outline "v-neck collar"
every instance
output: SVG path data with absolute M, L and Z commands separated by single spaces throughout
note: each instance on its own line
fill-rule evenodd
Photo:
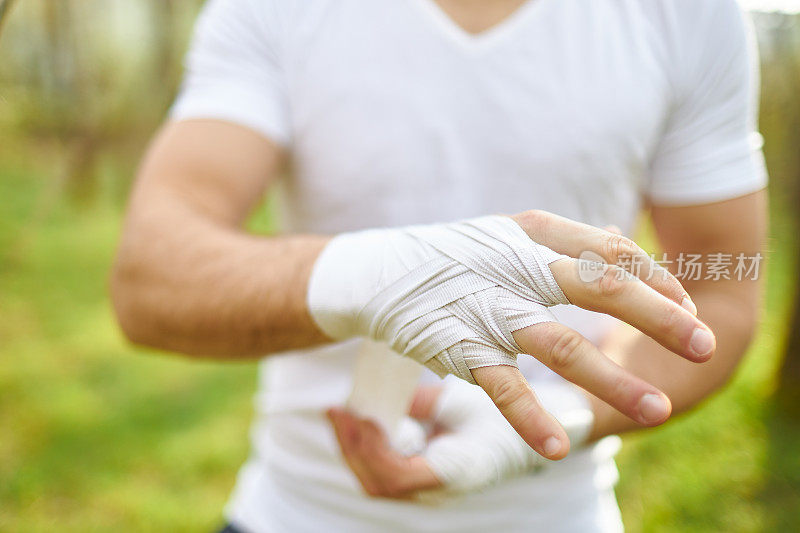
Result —
M 496 24 L 478 33 L 470 33 L 459 24 L 433 0 L 409 0 L 419 7 L 425 17 L 431 22 L 447 37 L 460 46 L 472 49 L 486 49 L 501 41 L 506 39 L 513 35 L 524 22 L 539 10 L 541 6 L 546 0 L 527 0 L 502 20 Z

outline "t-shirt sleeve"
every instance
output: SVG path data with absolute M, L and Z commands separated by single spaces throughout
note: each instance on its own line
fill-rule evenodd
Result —
M 679 26 L 673 46 L 675 54 L 672 75 L 675 96 L 670 114 L 651 163 L 649 181 L 644 192 L 655 205 L 686 205 L 722 201 L 762 189 L 768 180 L 761 149 L 763 142 L 757 131 L 757 117 L 759 82 L 758 57 L 753 31 L 735 0 L 686 1 L 685 15 L 676 17 Z
M 256 2 L 252 0 L 209 0 L 199 17 L 185 63 L 185 75 L 180 91 L 170 111 L 170 117 L 174 120 L 200 118 L 225 120 L 250 128 L 279 144 L 286 145 L 290 140 L 290 129 L 285 81 L 280 59 L 281 51 L 277 16 L 270 2 Z

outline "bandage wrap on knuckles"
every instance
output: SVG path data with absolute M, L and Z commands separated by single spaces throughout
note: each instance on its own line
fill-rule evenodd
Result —
M 474 384 L 470 369 L 498 365 L 516 366 L 516 354 L 521 352 L 511 333 L 537 323 L 556 320 L 546 307 L 569 303 L 553 277 L 548 265 L 564 256 L 531 240 L 518 224 L 508 217 L 490 216 L 449 224 L 366 231 L 340 235 L 328 244 L 315 265 L 309 286 L 309 310 L 323 332 L 336 339 L 363 336 L 388 343 L 392 349 L 425 365 L 441 376 L 451 373 Z

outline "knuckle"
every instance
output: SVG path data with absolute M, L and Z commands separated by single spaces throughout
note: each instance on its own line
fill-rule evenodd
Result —
M 666 285 L 667 296 L 678 302 L 688 295 L 683 286 L 673 274 L 663 267 L 659 266 L 659 270 L 658 272 L 664 280 L 663 284 Z
M 581 336 L 577 333 L 573 331 L 564 331 L 556 340 L 553 344 L 550 353 L 550 360 L 552 367 L 556 370 L 567 370 L 575 366 L 580 356 L 580 348 L 583 342 Z
M 511 379 L 498 384 L 494 392 L 494 401 L 496 405 L 501 411 L 505 411 L 513 409 L 521 404 L 527 396 L 529 390 L 526 384 L 517 379 Z
M 608 391 L 609 400 L 613 405 L 620 409 L 625 410 L 624 412 L 634 412 L 638 399 L 632 386 L 631 377 L 627 372 L 621 372 L 611 378 L 609 392 Z
M 598 296 L 602 298 L 611 298 L 619 296 L 624 288 L 625 272 L 621 267 L 614 265 L 607 265 L 602 274 L 597 280 L 596 285 Z
M 518 221 L 523 229 L 529 233 L 542 234 L 546 232 L 549 221 L 549 214 L 541 210 L 534 209 L 526 211 L 518 215 Z
M 640 249 L 632 240 L 621 235 L 611 234 L 607 236 L 604 246 L 604 250 L 606 255 L 606 260 L 610 263 L 618 263 L 621 259 L 635 255 L 637 255 Z
M 666 305 L 665 311 L 662 315 L 659 324 L 661 331 L 666 332 L 672 331 L 678 328 L 683 318 L 683 310 L 675 305 Z
M 544 212 L 537 209 L 527 210 L 527 211 L 523 212 L 523 218 L 527 221 L 531 223 L 539 223 L 544 221 L 546 217 L 544 216 Z

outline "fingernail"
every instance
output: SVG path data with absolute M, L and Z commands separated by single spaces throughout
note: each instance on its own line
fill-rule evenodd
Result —
M 551 435 L 544 443 L 543 448 L 545 455 L 549 456 L 553 456 L 557 454 L 561 449 L 561 443 L 559 439 Z
M 659 395 L 651 393 L 647 393 L 642 396 L 638 404 L 638 408 L 643 420 L 647 423 L 654 423 L 659 422 L 667 417 L 669 413 L 669 407 L 666 401 Z
M 689 297 L 684 297 L 681 303 L 681 306 L 695 316 L 697 315 L 697 310 L 696 306 L 693 302 Z
M 714 349 L 714 338 L 711 332 L 704 328 L 699 327 L 694 330 L 690 340 L 690 346 L 696 355 L 701 356 L 709 354 Z

